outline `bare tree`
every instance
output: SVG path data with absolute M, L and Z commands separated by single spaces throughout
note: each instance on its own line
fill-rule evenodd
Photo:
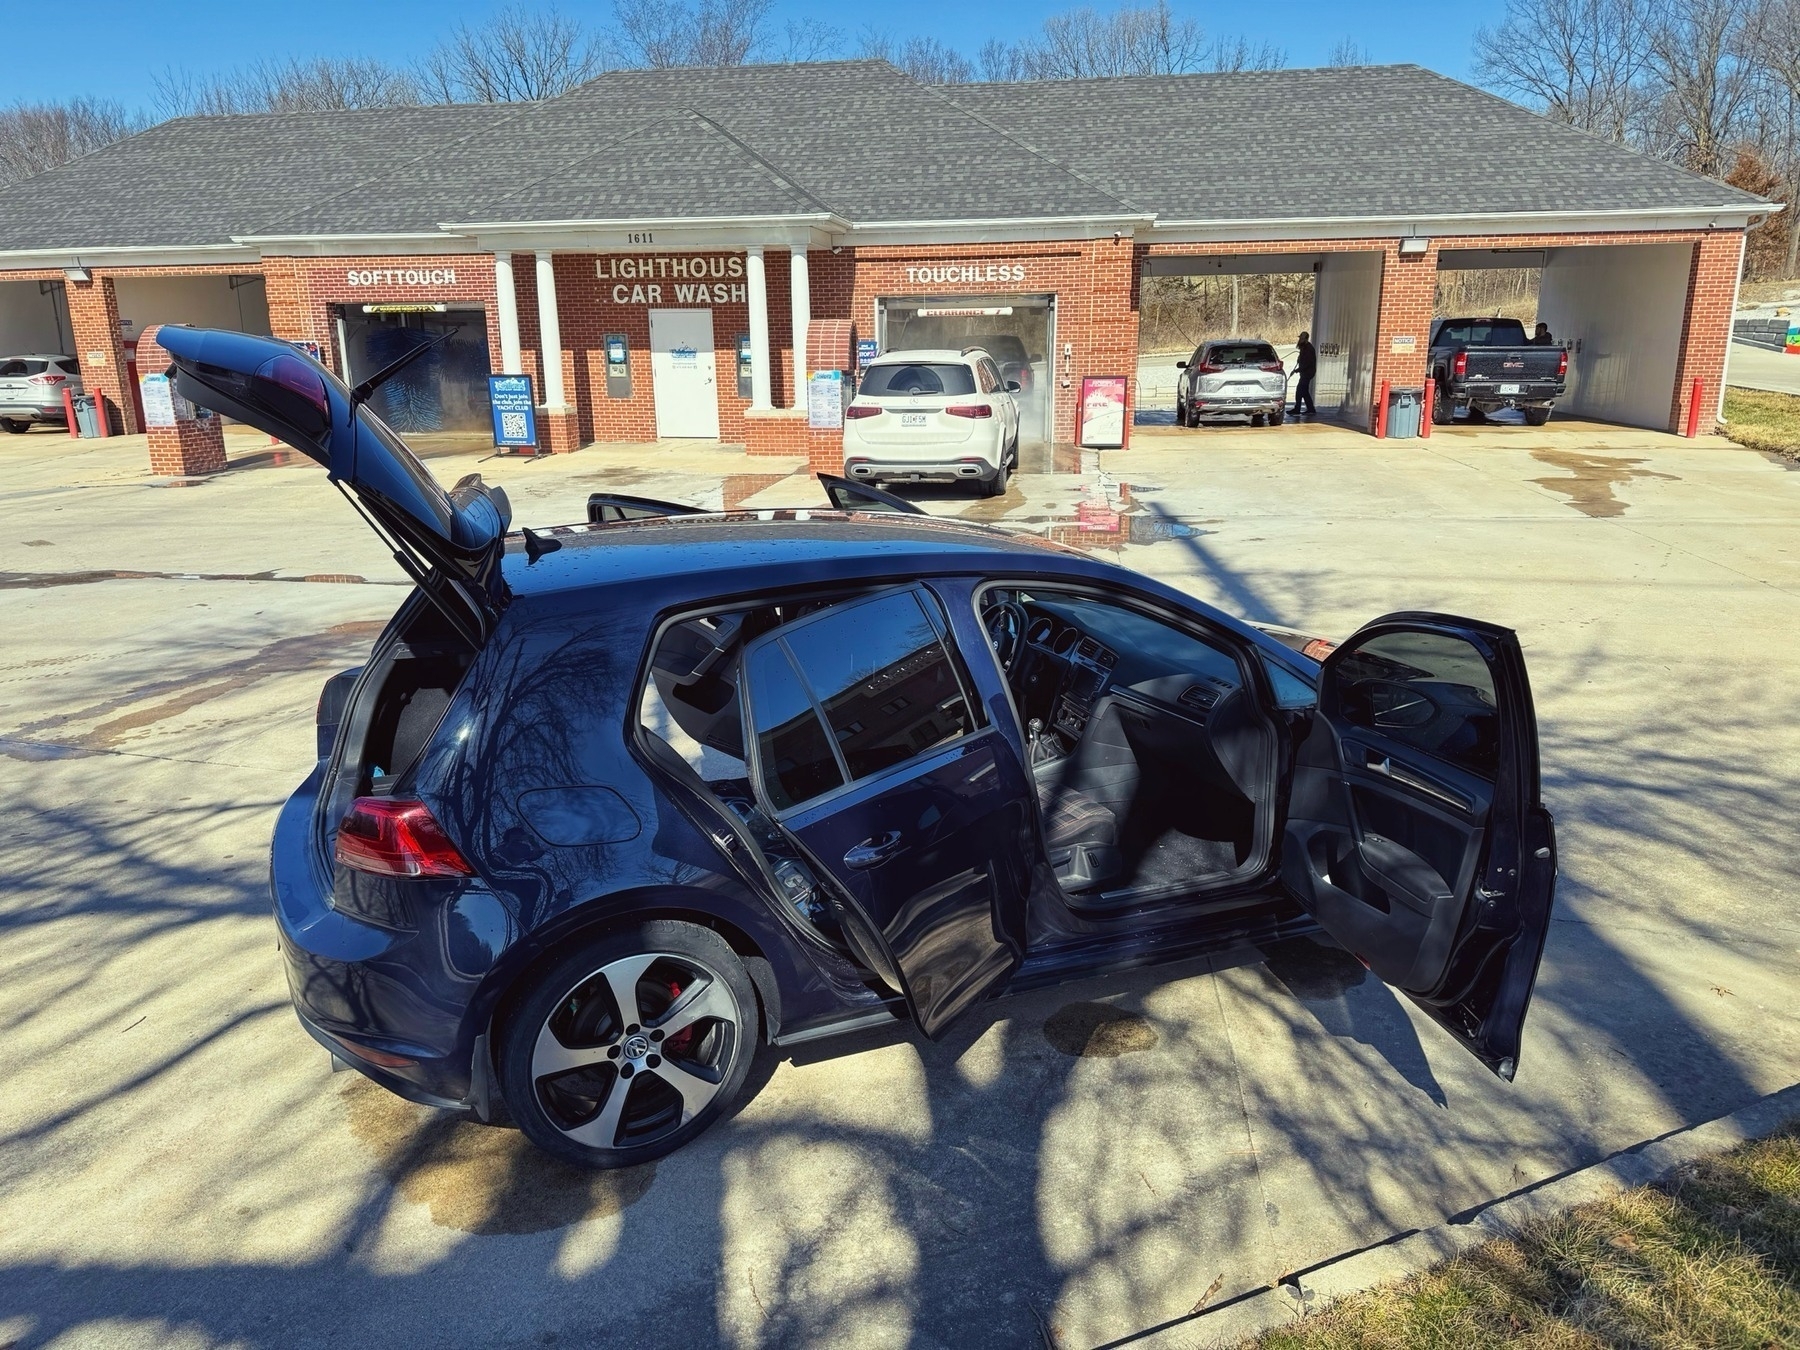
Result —
M 600 74 L 608 65 L 607 52 L 601 41 L 580 22 L 553 7 L 539 9 L 519 4 L 506 6 L 478 29 L 461 23 L 422 61 L 416 77 L 426 98 L 440 102 L 516 102 L 553 98 Z
M 1216 38 L 1209 46 L 1203 64 L 1205 69 L 1215 72 L 1265 71 L 1281 69 L 1287 65 L 1285 50 L 1267 42 L 1252 43 L 1245 37 Z
M 148 120 L 113 101 L 82 98 L 51 104 L 16 103 L 0 111 L 0 187 L 62 164 L 144 128 Z
M 1785 237 L 1783 276 L 1793 276 L 1800 267 L 1800 126 L 1796 115 L 1800 105 L 1800 0 L 1761 0 L 1747 20 L 1746 44 L 1759 73 L 1759 86 L 1752 110 L 1756 125 L 1751 140 L 1776 169 L 1779 194 L 1787 209 L 1762 229 L 1778 225 Z M 1726 179 L 1742 186 L 1739 163 Z
M 615 0 L 617 61 L 624 66 L 659 68 L 686 66 L 732 66 L 745 63 L 767 39 L 765 28 L 772 0 L 619 0 Z
M 1652 27 L 1646 0 L 1507 0 L 1505 20 L 1496 27 L 1478 29 L 1475 40 L 1475 66 L 1478 77 L 1491 87 L 1544 111 L 1548 116 L 1621 142 L 1637 137 L 1646 99 L 1643 82 L 1649 69 Z
M 290 57 L 282 60 L 267 59 L 223 74 L 202 76 L 186 70 L 167 70 L 153 77 L 157 105 L 163 116 L 211 115 L 381 107 L 420 103 L 420 88 L 411 74 L 369 58 Z
M 1720 178 L 1729 166 L 1730 147 L 1754 94 L 1756 70 L 1747 52 L 1750 37 L 1745 6 L 1738 0 L 1658 0 L 1649 40 L 1649 65 L 1657 86 L 1651 115 L 1649 148 L 1699 173 Z
M 1351 37 L 1345 35 L 1336 42 L 1328 55 L 1327 66 L 1336 68 L 1364 66 L 1372 63 L 1371 53 Z
M 929 36 L 899 40 L 888 34 L 870 31 L 863 34 L 859 44 L 859 55 L 887 61 L 910 77 L 923 83 L 942 84 L 966 83 L 977 79 L 977 66 L 967 56 Z
M 1201 69 L 1207 62 L 1209 46 L 1205 32 L 1195 20 L 1175 17 L 1166 0 L 1156 0 L 1155 5 L 1139 8 L 1124 7 L 1106 14 L 1086 7 L 1052 15 L 1044 21 L 1039 35 L 1017 44 L 1021 62 L 1030 79 L 1059 79 L 1178 73 Z

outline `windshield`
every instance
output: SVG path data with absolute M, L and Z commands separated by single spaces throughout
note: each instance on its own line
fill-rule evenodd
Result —
M 960 364 L 936 363 L 896 363 L 875 365 L 867 368 L 858 392 L 864 395 L 879 396 L 945 395 L 967 395 L 975 392 L 975 380 L 972 368 Z
M 1512 346 L 1527 345 L 1527 336 L 1520 320 L 1495 318 L 1490 320 L 1462 321 L 1446 324 L 1440 335 L 1441 342 L 1471 346 Z
M 1273 364 L 1278 362 L 1279 358 L 1273 347 L 1266 343 L 1245 342 L 1241 343 L 1223 343 L 1212 345 L 1208 359 L 1209 363 L 1222 366 L 1239 366 Z

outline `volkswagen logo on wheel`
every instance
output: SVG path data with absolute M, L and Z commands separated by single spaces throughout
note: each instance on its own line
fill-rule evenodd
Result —
M 622 1054 L 626 1059 L 635 1060 L 640 1059 L 649 1054 L 651 1046 L 648 1038 L 642 1034 L 634 1034 L 626 1039 L 622 1048 Z

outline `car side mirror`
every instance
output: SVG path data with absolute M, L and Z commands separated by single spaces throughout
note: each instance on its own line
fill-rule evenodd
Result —
M 1021 386 L 1018 381 L 1007 381 L 1006 388 L 1009 392 L 1020 392 Z
M 1186 369 L 1189 363 L 1185 360 L 1181 360 L 1176 363 L 1176 369 Z

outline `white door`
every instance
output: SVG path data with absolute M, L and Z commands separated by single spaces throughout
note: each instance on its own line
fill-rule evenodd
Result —
M 659 437 L 716 439 L 720 436 L 711 309 L 650 309 L 649 316 L 653 395 Z

